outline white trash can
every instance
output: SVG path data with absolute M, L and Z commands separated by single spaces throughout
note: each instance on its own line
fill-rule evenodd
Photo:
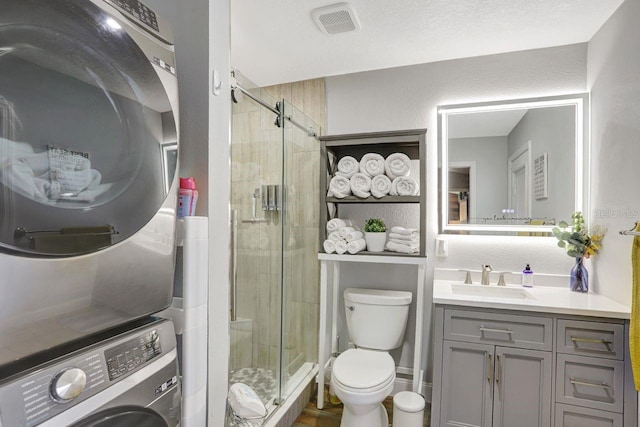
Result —
M 403 391 L 394 395 L 393 402 L 393 427 L 423 427 L 424 423 L 424 415 L 425 401 L 423 397 L 417 393 L 407 391 Z

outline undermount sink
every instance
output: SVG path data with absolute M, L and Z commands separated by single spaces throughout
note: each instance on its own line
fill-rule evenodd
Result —
M 524 289 L 519 287 L 488 285 L 458 284 L 452 284 L 451 289 L 454 294 L 474 296 L 511 299 L 535 299 L 532 295 Z

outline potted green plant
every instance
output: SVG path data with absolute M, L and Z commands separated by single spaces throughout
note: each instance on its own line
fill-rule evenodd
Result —
M 371 218 L 365 222 L 364 232 L 368 252 L 383 252 L 386 241 L 386 226 L 383 219 Z

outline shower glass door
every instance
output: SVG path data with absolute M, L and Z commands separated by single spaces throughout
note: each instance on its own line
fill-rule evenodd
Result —
M 251 93 L 283 113 L 278 115 L 246 96 L 239 102 L 232 104 L 232 168 L 231 207 L 235 221 L 235 293 L 232 288 L 230 335 L 231 341 L 229 384 L 241 382 L 252 387 L 268 407 L 285 399 L 311 369 L 317 358 L 319 273 L 317 259 L 318 237 L 318 218 L 317 211 L 319 168 L 319 147 L 317 138 L 286 120 L 283 116 L 290 116 L 305 127 L 318 131 L 319 127 L 290 104 L 272 97 L 263 89 L 252 89 Z

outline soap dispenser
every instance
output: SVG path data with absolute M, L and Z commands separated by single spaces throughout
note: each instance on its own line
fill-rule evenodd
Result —
M 533 287 L 533 279 L 534 281 L 533 274 L 534 274 L 532 270 L 531 269 L 529 263 L 528 265 L 527 263 L 525 268 L 522 272 L 522 286 L 525 287 Z

